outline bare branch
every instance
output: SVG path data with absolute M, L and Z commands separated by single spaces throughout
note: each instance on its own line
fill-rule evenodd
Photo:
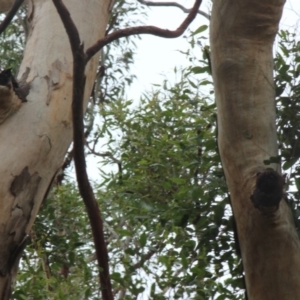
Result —
M 121 161 L 114 157 L 112 153 L 108 151 L 104 152 L 99 152 L 95 151 L 95 149 L 90 147 L 88 143 L 86 141 L 86 145 L 88 149 L 89 149 L 91 153 L 97 156 L 103 157 L 107 157 L 111 158 L 112 161 L 117 164 L 121 164 Z
M 188 13 L 192 12 L 191 11 L 191 9 L 188 9 L 183 6 L 180 4 L 176 2 L 156 2 L 141 0 L 136 0 L 142 4 L 149 6 L 171 6 L 180 8 L 183 12 Z M 203 16 L 209 20 L 210 20 L 210 15 L 200 10 L 199 9 L 197 13 Z
M 16 0 L 7 14 L 5 18 L 0 25 L 0 34 L 6 29 L 12 20 L 13 18 L 16 14 L 21 5 L 23 4 L 24 0 Z
M 194 5 L 187 17 L 177 29 L 173 31 L 159 28 L 154 26 L 139 26 L 118 30 L 106 36 L 98 41 L 86 51 L 87 61 L 94 55 L 99 51 L 106 45 L 113 41 L 122 37 L 127 37 L 132 35 L 143 34 L 149 34 L 161 37 L 168 38 L 174 38 L 178 37 L 183 34 L 183 33 L 196 16 L 202 0 L 196 0 Z
M 111 286 L 109 270 L 107 247 L 105 241 L 103 227 L 103 223 L 100 210 L 88 178 L 84 151 L 84 144 L 85 138 L 84 134 L 83 111 L 83 104 L 85 81 L 85 76 L 84 74 L 86 62 L 85 56 L 77 28 L 72 19 L 68 10 L 61 0 L 52 0 L 60 16 L 67 33 L 71 46 L 73 57 L 73 87 L 72 104 L 73 126 L 73 139 L 74 145 L 73 150 L 77 181 L 79 190 L 85 204 L 89 218 L 92 230 L 99 269 L 99 274 L 101 285 L 102 300 L 113 300 L 113 296 Z
M 142 267 L 146 261 L 150 260 L 154 254 L 156 254 L 158 250 L 157 249 L 149 251 L 146 255 L 142 256 L 142 258 L 137 263 L 132 266 L 132 269 L 135 270 L 136 270 Z

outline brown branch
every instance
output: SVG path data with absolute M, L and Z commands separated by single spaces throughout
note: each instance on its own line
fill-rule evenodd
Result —
M 159 7 L 160 6 L 167 7 L 172 6 L 170 7 L 175 7 L 179 8 L 185 13 L 190 13 L 191 9 L 188 9 L 183 6 L 180 4 L 176 2 L 156 2 L 141 0 L 136 0 L 142 4 L 149 6 L 155 6 Z M 209 20 L 210 20 L 210 15 L 200 10 L 199 9 L 197 13 L 203 16 Z
M 80 41 L 79 33 L 72 19 L 68 10 L 62 2 L 61 0 L 52 0 L 60 16 L 67 33 L 71 46 L 73 57 L 73 86 L 72 105 L 73 125 L 74 159 L 77 181 L 79 190 L 85 204 L 90 222 L 92 230 L 99 269 L 99 274 L 101 286 L 102 299 L 107 300 L 113 300 L 113 296 L 111 286 L 109 270 L 107 247 L 104 239 L 103 224 L 100 210 L 88 178 L 84 151 L 84 138 L 83 109 L 83 104 L 85 81 L 85 76 L 84 74 L 86 62 L 85 55 L 83 50 L 83 46 Z
M 0 25 L 0 34 L 7 28 L 10 23 L 20 7 L 23 4 L 24 0 L 16 0 L 7 14 L 5 18 Z
M 143 266 L 145 262 L 151 259 L 153 255 L 157 253 L 157 251 L 152 250 L 141 258 L 141 260 L 129 268 L 132 269 L 132 273 Z M 126 294 L 126 288 L 122 287 L 115 288 L 113 292 L 114 296 L 118 295 L 118 299 L 122 299 Z M 120 293 L 119 295 L 117 294 Z
M 146 255 L 142 256 L 142 258 L 137 263 L 130 267 L 134 270 L 136 270 L 142 267 L 146 261 L 147 261 L 151 259 L 153 255 L 157 253 L 157 250 L 153 250 L 149 251 Z
M 84 142 L 83 105 L 83 99 L 85 83 L 85 77 L 84 72 L 86 64 L 91 58 L 94 55 L 106 45 L 111 42 L 119 38 L 139 34 L 150 34 L 167 38 L 175 38 L 181 35 L 196 16 L 202 0 L 196 0 L 194 6 L 187 17 L 179 27 L 175 31 L 166 30 L 152 26 L 139 26 L 116 31 L 108 35 L 97 42 L 84 53 L 83 46 L 81 43 L 78 31 L 72 19 L 68 10 L 61 0 L 52 0 L 63 23 L 69 39 L 72 51 L 74 63 L 73 64 L 73 98 L 72 102 L 74 153 L 74 160 L 79 190 L 85 204 L 91 225 L 95 246 L 98 263 L 100 270 L 99 274 L 101 285 L 102 298 L 105 300 L 113 300 L 109 271 L 108 256 L 106 245 L 104 237 L 103 224 L 100 211 L 91 186 L 89 182 L 86 170 L 86 164 L 84 152 Z
M 87 147 L 93 155 L 101 157 L 107 157 L 111 158 L 112 161 L 117 164 L 121 164 L 121 161 L 114 157 L 112 153 L 108 151 L 104 152 L 100 153 L 102 152 L 97 152 L 95 149 L 95 147 L 91 148 L 87 142 L 86 141 L 86 145 Z
M 95 151 L 95 145 L 92 149 L 89 145 L 87 141 L 86 143 L 85 143 L 87 147 L 93 155 L 101 157 L 109 157 L 113 162 L 117 164 L 118 168 L 119 178 L 122 179 L 123 168 L 122 165 L 122 161 L 115 158 L 111 152 L 107 151 L 102 153 Z
M 87 49 L 86 54 L 86 61 L 89 61 L 93 55 L 95 55 L 99 51 L 106 45 L 113 41 L 122 37 L 127 37 L 132 35 L 143 34 L 149 34 L 161 37 L 168 38 L 174 38 L 178 37 L 183 34 L 183 33 L 196 16 L 202 0 L 196 0 L 194 5 L 187 17 L 177 29 L 173 31 L 159 28 L 154 26 L 139 26 L 118 30 L 106 36 L 95 43 L 94 45 Z

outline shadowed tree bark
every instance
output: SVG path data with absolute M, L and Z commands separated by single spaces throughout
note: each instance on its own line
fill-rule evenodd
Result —
M 254 1 L 250 0 L 242 1 L 230 1 L 214 0 L 213 5 L 210 34 L 212 57 L 212 69 L 218 113 L 218 143 L 225 174 L 231 197 L 234 214 L 237 222 L 238 234 L 246 279 L 247 292 L 250 300 L 271 300 L 275 299 L 290 300 L 300 298 L 300 246 L 299 241 L 290 210 L 285 200 L 281 200 L 278 211 L 275 199 L 282 198 L 282 186 L 281 179 L 277 180 L 274 174 L 275 181 L 268 174 L 263 176 L 263 182 L 256 181 L 262 174 L 266 174 L 267 167 L 281 173 L 280 165 L 275 164 L 266 167 L 264 160 L 278 155 L 275 121 L 275 91 L 273 81 L 273 63 L 272 48 L 285 1 L 280 0 Z M 269 205 L 270 198 L 274 203 Z M 251 202 L 251 195 L 255 190 L 254 194 Z

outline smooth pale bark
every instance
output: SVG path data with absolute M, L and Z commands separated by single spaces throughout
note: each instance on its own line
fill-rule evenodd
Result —
M 30 29 L 23 60 L 18 77 L 25 79 L 30 85 L 30 93 L 27 98 L 28 102 L 23 104 L 18 112 L 5 121 L 0 127 L 0 153 L 2 160 L 0 167 L 0 218 L 1 222 L 0 231 L 0 299 L 9 299 L 11 283 L 15 275 L 23 241 L 29 232 L 41 204 L 56 173 L 60 168 L 67 150 L 72 140 L 71 96 L 72 92 L 72 55 L 68 39 L 61 21 L 51 0 L 35 0 L 30 3 L 29 13 Z M 64 0 L 79 31 L 82 40 L 86 48 L 104 36 L 106 26 L 108 21 L 110 0 Z M 95 56 L 86 67 L 86 76 L 85 105 L 87 104 L 93 85 L 98 64 L 99 56 Z
M 277 156 L 277 144 L 275 122 L 275 114 L 272 47 L 284 4 L 284 0 L 254 0 L 232 1 L 214 0 L 210 31 L 211 37 L 212 67 L 218 113 L 218 143 L 232 202 L 235 217 L 237 222 L 238 232 L 246 278 L 247 291 L 250 300 L 295 300 L 300 299 L 300 246 L 289 208 L 284 200 L 281 201 L 280 208 L 273 216 L 262 215 L 259 210 L 254 208 L 250 198 L 255 185 L 256 173 L 270 166 L 264 165 L 263 161 L 271 156 Z M 271 165 L 271 167 L 280 172 L 280 165 Z

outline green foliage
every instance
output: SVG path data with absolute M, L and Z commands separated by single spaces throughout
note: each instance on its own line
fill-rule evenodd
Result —
M 103 127 L 94 133 L 92 140 L 105 140 L 107 149 L 102 164 L 111 167 L 101 168 L 103 182 L 97 185 L 99 203 L 102 211 L 110 257 L 111 274 L 116 299 L 135 299 L 142 296 L 151 299 L 220 299 L 241 299 L 241 271 L 240 260 L 235 254 L 235 242 L 233 238 L 231 212 L 224 178 L 217 151 L 215 106 L 211 100 L 200 98 L 199 86 L 203 80 L 197 77 L 198 71 L 193 67 L 179 73 L 179 82 L 171 86 L 167 81 L 158 87 L 159 92 L 145 95 L 137 106 L 130 101 L 116 101 L 104 106 L 101 112 Z M 73 299 L 79 299 L 97 297 L 98 289 L 95 265 L 89 259 L 92 249 L 88 224 L 83 207 L 73 186 L 69 185 L 60 188 L 47 200 L 34 228 L 34 237 L 22 265 L 15 296 L 23 294 L 32 295 L 23 291 L 34 291 L 33 298 L 42 299 L 47 296 L 54 299 L 63 299 L 68 295 Z M 115 163 L 118 167 L 117 172 L 112 172 Z M 45 265 L 52 271 L 47 272 Z
M 192 50 L 206 43 L 204 38 L 196 36 L 207 29 L 203 25 L 189 37 L 191 48 L 185 53 L 192 65 L 180 72 L 175 68 L 178 80 L 174 85 L 167 81 L 154 87 L 154 92 L 145 94 L 138 103 L 123 99 L 125 86 L 134 80 L 128 69 L 133 60 L 132 40 L 116 41 L 114 45 L 119 50 L 114 50 L 112 45 L 106 48 L 105 66 L 106 74 L 97 84 L 102 84 L 99 93 L 95 92 L 100 109 L 101 126 L 93 128 L 87 143 L 95 145 L 101 159 L 101 182 L 95 184 L 98 200 L 102 211 L 110 258 L 111 276 L 116 299 L 209 299 L 243 299 L 243 272 L 240 259 L 235 253 L 232 217 L 228 194 L 216 144 L 216 112 L 210 75 L 208 45 L 202 46 L 203 54 L 202 60 L 192 55 Z M 31 241 L 23 256 L 15 290 L 13 295 L 14 299 L 99 299 L 99 285 L 89 224 L 83 204 L 72 182 L 66 180 L 63 186 L 57 186 L 44 204 L 32 230 Z M 299 43 L 293 34 L 282 31 L 279 36 L 279 50 L 275 59 L 277 119 L 280 153 L 280 157 L 270 158 L 270 162 L 282 159 L 284 169 L 292 168 L 290 177 L 295 186 L 295 192 L 290 193 L 296 220 L 300 217 L 298 204 L 300 183 L 300 171 L 298 164 L 300 153 L 298 140 L 299 132 Z M 1 39 L 3 47 L 0 64 L 15 67 L 19 65 L 21 40 L 12 45 L 10 39 L 12 32 L 18 38 L 18 31 L 12 25 Z M 113 25 L 109 30 L 127 26 L 124 7 L 134 15 L 136 6 L 118 1 L 112 17 Z M 16 56 L 11 55 L 13 49 Z
M 281 39 L 278 43 L 279 49 L 276 55 L 275 62 L 275 69 L 276 75 L 275 79 L 276 87 L 276 95 L 278 122 L 279 142 L 280 140 L 281 157 L 283 161 L 283 167 L 286 171 L 296 163 L 300 156 L 300 146 L 298 140 L 300 129 L 299 101 L 300 99 L 300 83 L 299 79 L 300 71 L 300 58 L 299 53 L 300 47 L 300 43 L 296 38 L 296 34 L 284 31 L 280 31 L 279 35 Z
M 278 50 L 275 59 L 275 73 L 276 95 L 278 136 L 280 153 L 279 160 L 281 158 L 283 170 L 287 171 L 288 184 L 291 188 L 287 195 L 290 204 L 293 211 L 298 232 L 300 227 L 300 170 L 299 166 L 300 150 L 300 90 L 300 42 L 297 38 L 298 34 L 294 32 L 282 31 L 279 32 Z
M 202 79 L 197 80 L 198 69 L 194 66 L 179 74 L 180 80 L 173 86 L 166 82 L 156 88 L 160 91 L 153 94 L 146 94 L 137 106 L 130 101 L 115 101 L 104 107 L 101 112 L 104 126 L 97 134 L 96 139 L 106 137 L 109 154 L 103 161 L 104 166 L 118 162 L 118 173 L 103 173 L 104 181 L 99 187 L 99 198 L 108 230 L 109 249 L 111 256 L 112 276 L 119 299 L 133 299 L 145 291 L 145 295 L 151 295 L 150 299 L 216 299 L 221 293 L 232 299 L 239 299 L 239 260 L 235 255 L 235 244 L 233 237 L 228 196 L 217 150 L 215 105 L 209 100 L 199 97 Z M 218 278 L 229 276 L 228 267 L 231 272 L 231 280 L 223 281 Z
M 30 245 L 27 247 L 21 263 L 17 284 L 13 295 L 13 299 L 98 299 L 97 292 L 99 288 L 97 279 L 94 275 L 96 269 L 96 265 L 90 258 L 92 254 L 90 225 L 80 197 L 72 184 L 65 184 L 67 185 L 55 188 L 55 192 L 50 196 L 44 204 L 32 229 Z
M 22 58 L 25 40 L 25 30 L 23 25 L 23 21 L 22 14 L 24 17 L 24 10 L 15 18 L 4 32 L 0 36 L 0 42 L 1 46 L 0 51 L 0 69 L 12 68 L 14 73 L 16 74 L 18 70 Z M 4 19 L 3 14 L 1 20 Z
M 134 40 L 140 37 L 136 36 L 134 37 L 117 39 L 109 45 L 105 46 L 101 53 L 101 60 L 98 79 L 95 85 L 95 97 L 93 101 L 103 103 L 113 101 L 125 95 L 124 94 L 125 87 L 129 86 L 135 78 L 135 75 L 130 72 L 130 66 L 132 65 L 135 53 L 136 44 Z M 128 28 L 134 26 L 141 25 L 141 16 L 145 17 L 144 6 L 138 5 L 138 2 L 130 2 L 122 0 L 115 1 L 109 24 L 107 28 L 107 34 L 120 29 Z

